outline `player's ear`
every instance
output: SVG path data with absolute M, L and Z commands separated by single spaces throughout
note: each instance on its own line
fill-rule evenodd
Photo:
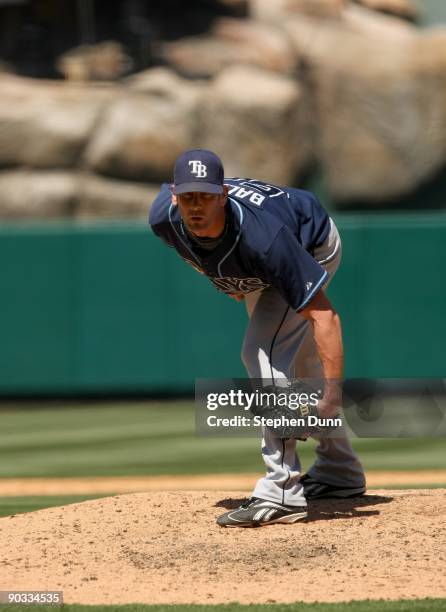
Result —
M 226 203 L 226 201 L 228 197 L 229 190 L 229 186 L 228 185 L 224 185 L 224 190 L 222 195 L 223 197 L 223 203 Z
M 170 190 L 172 195 L 172 199 L 171 200 L 173 205 L 177 206 L 177 197 L 175 193 L 174 192 L 174 188 L 173 184 L 171 185 L 170 186 Z

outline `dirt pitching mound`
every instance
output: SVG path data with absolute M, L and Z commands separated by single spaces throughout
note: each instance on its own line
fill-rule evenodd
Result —
M 309 601 L 341 601 L 371 598 L 400 599 L 446 596 L 444 577 L 446 565 L 446 489 L 431 490 L 379 491 L 351 500 L 327 500 L 310 503 L 309 520 L 291 525 L 275 525 L 254 529 L 226 529 L 217 527 L 215 520 L 219 514 L 240 504 L 241 492 L 162 492 L 125 495 L 39 511 L 0 519 L 0 590 L 63 590 L 66 603 L 100 604 L 151 603 L 216 603 L 236 601 L 247 603 Z

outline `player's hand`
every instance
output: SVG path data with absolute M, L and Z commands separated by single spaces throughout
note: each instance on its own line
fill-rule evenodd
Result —
M 245 298 L 244 294 L 238 293 L 228 293 L 229 297 L 233 298 L 234 299 L 239 302 L 244 300 Z
M 341 387 L 338 383 L 334 384 L 329 383 L 325 389 L 324 396 L 318 401 L 317 411 L 320 417 L 325 418 L 334 418 L 340 414 L 342 407 L 342 391 Z
M 340 412 L 342 407 L 340 402 L 333 402 L 332 400 L 324 398 L 318 401 L 318 406 L 317 410 L 319 417 L 324 418 L 333 418 L 338 416 Z

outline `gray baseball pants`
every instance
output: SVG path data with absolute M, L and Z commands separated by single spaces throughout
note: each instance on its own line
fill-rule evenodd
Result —
M 245 300 L 249 317 L 249 323 L 242 347 L 242 360 L 250 378 L 276 380 L 282 378 L 323 378 L 322 365 L 319 358 L 310 323 L 292 309 L 288 305 L 274 288 L 269 288 L 246 295 Z M 280 439 L 273 437 L 268 429 L 263 429 L 262 454 L 267 470 L 266 475 L 258 480 L 252 496 L 292 506 L 306 505 L 303 488 L 300 483 L 301 467 L 297 452 L 296 445 L 306 443 L 292 439 Z M 336 486 L 362 487 L 365 482 L 364 470 L 344 430 L 342 435 L 335 438 L 320 437 L 316 450 L 317 459 L 307 473 L 319 481 Z M 313 257 L 329 272 L 329 278 L 324 288 L 328 286 L 340 263 L 342 250 L 340 236 L 333 220 L 327 240 L 313 252 Z

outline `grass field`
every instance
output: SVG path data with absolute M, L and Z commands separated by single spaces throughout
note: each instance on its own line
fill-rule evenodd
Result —
M 421 599 L 423 600 L 401 601 L 366 600 L 359 602 L 332 604 L 310 604 L 298 602 L 291 604 L 252 605 L 229 604 L 225 605 L 138 605 L 109 606 L 87 606 L 79 605 L 45 606 L 34 605 L 26 608 L 36 612 L 55 612 L 59 610 L 66 612 L 443 612 L 446 608 L 446 599 Z M 17 612 L 20 606 L 16 605 L 0 606 L 1 612 Z
M 0 517 L 35 511 L 46 508 L 66 505 L 68 504 L 77 503 L 91 499 L 96 499 L 105 496 L 100 494 L 90 495 L 61 495 L 31 496 L 22 496 L 0 497 Z
M 259 450 L 259 440 L 254 438 L 208 438 L 195 436 L 194 405 L 190 402 L 66 403 L 43 406 L 39 404 L 0 404 L 0 477 L 100 476 L 226 473 L 263 471 L 263 465 Z M 409 470 L 446 468 L 446 442 L 443 438 L 407 439 L 357 439 L 352 441 L 367 469 Z M 299 443 L 299 453 L 305 470 L 314 458 L 314 440 Z

